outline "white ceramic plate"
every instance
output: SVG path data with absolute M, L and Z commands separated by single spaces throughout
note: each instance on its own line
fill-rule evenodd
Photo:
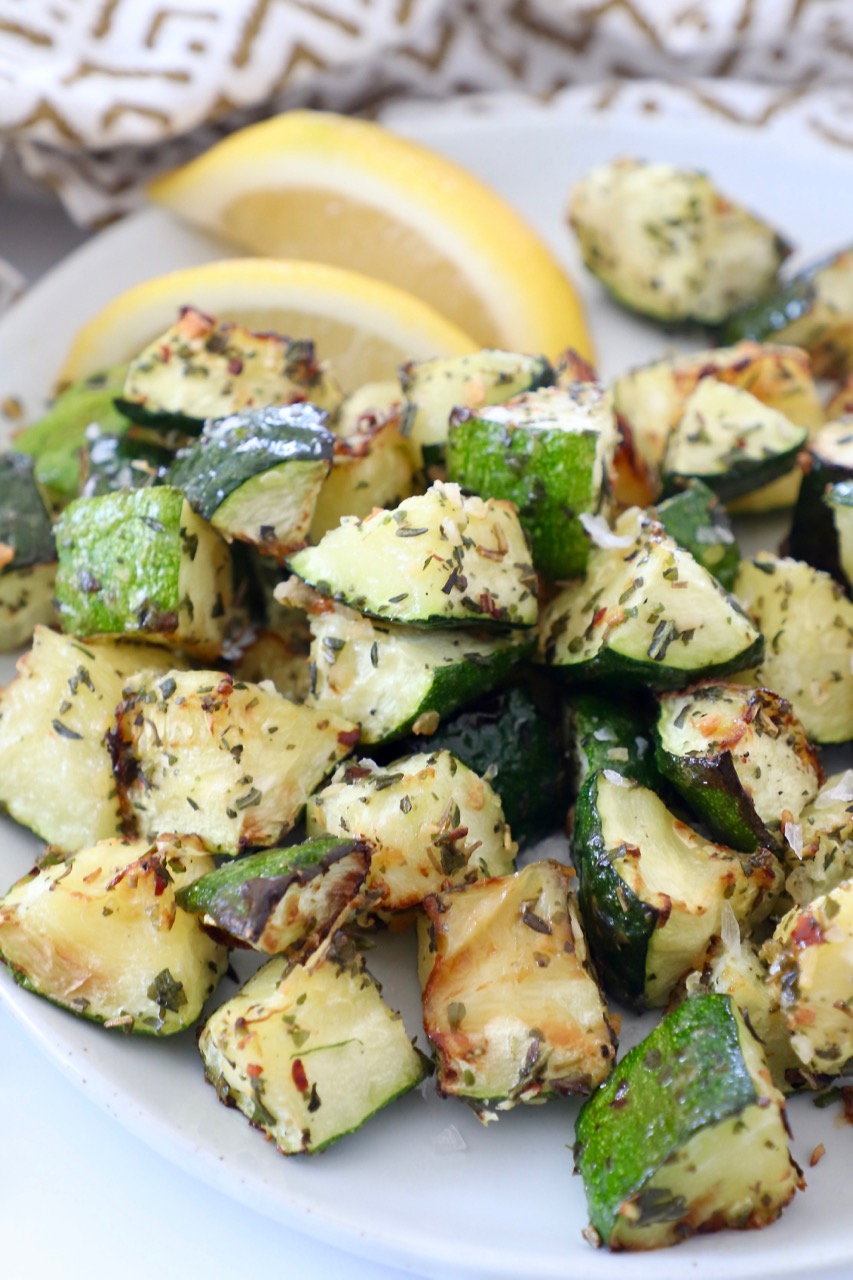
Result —
M 770 1230 L 759 1233 L 724 1233 L 646 1257 L 613 1256 L 590 1250 L 579 1234 L 586 1221 L 582 1185 L 571 1171 L 572 1103 L 513 1111 L 485 1130 L 462 1105 L 439 1101 L 428 1088 L 403 1099 L 316 1160 L 284 1160 L 205 1086 L 192 1036 L 177 1042 L 136 1041 L 98 1030 L 17 989 L 5 973 L 0 974 L 0 997 L 53 1059 L 139 1137 L 189 1171 L 270 1217 L 358 1254 L 432 1276 L 677 1280 L 681 1277 L 778 1280 L 785 1276 L 845 1276 L 853 1262 L 846 1154 L 850 1134 L 838 1131 L 832 1111 L 817 1111 L 807 1098 L 791 1104 L 795 1156 L 807 1169 L 809 1188 Z M 583 287 L 604 375 L 656 355 L 671 345 L 665 335 L 619 313 L 583 275 L 562 219 L 568 187 L 594 163 L 626 152 L 705 167 L 726 191 L 774 219 L 807 256 L 851 239 L 846 200 L 853 174 L 851 151 L 821 138 L 819 110 L 796 111 L 784 102 L 768 112 L 768 95 L 739 88 L 689 91 L 635 83 L 615 94 L 594 90 L 574 91 L 545 106 L 474 101 L 462 108 L 397 112 L 395 126 L 459 160 L 502 191 L 546 237 Z M 158 211 L 146 211 L 100 236 L 70 258 L 0 321 L 0 398 L 18 395 L 31 415 L 39 411 L 72 330 L 111 296 L 143 277 L 221 254 L 216 242 L 189 232 Z M 403 1009 L 411 1034 L 419 1032 L 419 997 L 408 938 L 377 948 L 376 968 L 390 1001 Z M 3 821 L 4 885 L 27 870 L 38 846 L 26 833 Z M 813 1171 L 807 1168 L 812 1150 L 822 1140 L 828 1155 Z M 639 1034 L 626 1020 L 623 1048 Z M 6 660 L 0 680 L 12 674 Z

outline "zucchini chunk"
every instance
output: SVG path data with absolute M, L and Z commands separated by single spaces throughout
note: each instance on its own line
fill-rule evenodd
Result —
M 792 558 L 805 561 L 816 568 L 824 570 L 843 583 L 845 579 L 841 563 L 840 543 L 841 539 L 836 505 L 830 498 L 830 488 L 836 484 L 853 480 L 853 421 L 833 421 L 826 424 L 814 435 L 800 460 L 802 477 L 799 495 L 792 517 L 786 550 Z
M 720 933 L 723 904 L 729 903 L 738 921 L 759 920 L 769 909 L 771 896 L 782 886 L 782 871 L 771 851 L 761 849 L 747 856 L 709 841 L 675 817 L 652 791 L 607 770 L 592 776 L 577 800 L 571 852 L 579 877 L 579 903 L 587 939 L 606 989 L 622 1002 L 637 1008 L 664 1007 L 680 979 L 699 965 L 712 937 Z
M 596 513 L 601 509 L 618 436 L 610 396 L 595 382 L 579 382 L 563 388 L 547 387 L 521 395 L 491 408 L 455 409 L 451 413 L 447 445 L 448 478 L 482 497 L 513 501 L 531 546 L 534 567 L 548 580 L 563 580 L 585 572 L 591 542 L 579 518 L 582 512 Z
M 229 540 L 236 539 L 255 545 L 266 554 L 281 559 L 305 542 L 319 491 L 331 467 L 335 438 L 327 426 L 327 415 L 310 404 L 296 404 L 279 407 L 250 409 L 207 423 L 200 437 L 181 452 L 169 470 L 168 483 L 181 490 L 194 511 Z
M 803 1066 L 812 1073 L 835 1075 L 843 1074 L 853 1059 L 853 919 L 853 881 L 846 880 L 804 907 L 797 907 L 785 915 L 762 950 L 762 957 L 768 965 L 771 990 L 780 1003 L 791 1035 L 793 1048 Z
M 833 534 L 837 544 L 837 571 L 834 575 L 845 587 L 849 595 L 853 595 L 853 480 L 842 482 L 829 486 L 822 500 L 832 513 Z
M 116 711 L 116 727 L 109 740 L 126 825 L 147 837 L 165 830 L 195 834 L 211 852 L 236 854 L 248 848 L 275 846 L 295 824 L 310 793 L 358 741 L 358 729 L 340 716 L 295 705 L 268 686 L 235 682 L 231 676 L 217 671 L 170 672 L 153 680 L 143 676 L 127 682 L 124 699 Z
M 36 482 L 32 460 L 23 454 L 0 454 L 0 652 L 12 650 L 29 641 L 37 624 L 50 624 L 54 619 L 53 596 L 57 557 L 52 522 Z
M 717 326 L 748 301 L 764 293 L 774 281 L 779 267 L 791 248 L 776 230 L 718 191 L 704 173 L 661 162 L 649 162 L 627 157 L 595 168 L 572 189 L 568 221 L 577 238 L 585 264 L 623 306 L 663 323 L 691 321 Z
M 686 550 L 729 592 L 733 590 L 740 558 L 740 551 L 726 511 L 716 494 L 700 480 L 694 478 L 687 481 L 683 489 L 657 504 L 655 513 L 667 534 Z
M 525 537 L 512 504 L 463 496 L 458 486 L 437 482 L 424 494 L 405 499 L 395 510 L 376 509 L 364 519 L 347 519 L 324 536 L 316 547 L 309 547 L 287 558 L 290 569 L 319 593 L 343 602 L 367 615 L 410 625 L 460 624 L 508 627 L 533 626 L 537 620 L 537 583 Z
M 617 698 L 597 688 L 572 690 L 567 709 L 569 752 L 573 777 L 573 791 L 576 796 L 593 773 L 603 770 L 634 780 L 659 793 L 666 787 L 655 763 L 652 709 L 641 699 L 634 699 L 623 694 Z
M 174 441 L 152 429 L 128 423 L 126 431 L 121 434 L 105 434 L 96 426 L 87 429 L 86 439 L 81 455 L 81 476 L 80 497 L 91 498 L 115 491 L 149 487 L 164 482 L 167 471 L 174 458 L 176 449 L 184 440 L 175 433 Z
M 849 770 L 829 776 L 813 802 L 806 806 L 796 822 L 786 824 L 783 857 L 788 875 L 785 884 L 787 894 L 800 907 L 806 906 L 815 898 L 832 890 L 842 881 L 853 877 L 853 771 Z
M 166 485 L 76 500 L 62 514 L 56 532 L 59 561 L 55 588 L 62 629 L 88 638 L 95 635 L 124 636 L 163 643 L 192 652 L 202 658 L 219 654 L 232 593 L 231 563 L 227 545 L 211 527 L 196 515 L 180 490 Z
M 335 412 L 343 394 L 316 358 L 314 343 L 269 332 L 256 333 L 235 323 L 218 320 L 190 306 L 182 309 L 176 323 L 156 338 L 129 364 L 122 394 L 116 398 L 116 406 L 133 421 L 196 432 L 207 419 L 223 418 L 250 409 L 309 400 L 318 408 Z
M 845 248 L 806 267 L 785 281 L 781 282 L 731 317 L 724 328 L 722 341 L 730 343 L 745 339 L 783 342 L 803 349 L 809 354 L 816 378 L 838 378 L 853 370 L 853 250 Z
M 316 1152 L 358 1128 L 378 1110 L 418 1085 L 430 1073 L 427 1059 L 411 1044 L 400 1016 L 386 1005 L 360 954 L 338 933 L 304 964 L 291 965 L 283 956 L 268 961 L 233 998 L 216 1010 L 205 1025 L 199 1044 L 206 1075 L 223 1103 L 237 1107 L 285 1155 Z
M 808 439 L 808 429 L 793 423 L 782 413 L 765 405 L 747 390 L 710 378 L 702 378 L 685 404 L 683 413 L 669 437 L 662 467 L 664 491 L 671 491 L 690 478 L 702 479 L 722 500 L 727 502 L 756 490 L 792 470 L 800 450 Z
M 81 642 L 37 625 L 31 650 L 18 661 L 17 676 L 0 694 L 0 805 L 10 816 L 62 852 L 72 852 L 122 832 L 122 816 L 105 735 L 111 727 L 126 679 L 142 670 L 166 671 L 176 660 L 165 648 L 128 642 Z
M 339 437 L 343 438 L 373 431 L 383 422 L 391 418 L 399 419 L 402 409 L 403 395 L 399 380 L 384 380 L 364 384 L 345 396 L 338 409 L 333 421 L 334 430 Z
M 574 681 L 613 679 L 658 689 L 677 688 L 701 676 L 724 675 L 757 662 L 764 644 L 758 629 L 702 566 L 665 534 L 663 527 L 648 514 L 632 509 L 619 518 L 614 531 L 590 552 L 587 577 L 564 587 L 543 611 L 540 633 L 540 658 Z
M 421 943 L 424 1027 L 435 1052 L 439 1093 L 464 1099 L 487 1121 L 521 1103 L 537 1103 L 554 1096 L 588 1093 L 610 1074 L 615 1057 L 616 1038 L 588 958 L 585 941 L 569 890 L 570 869 L 553 861 L 539 861 L 512 876 L 491 879 L 426 898 Z
M 737 679 L 769 688 L 788 700 L 810 739 L 820 744 L 839 743 L 853 739 L 853 604 L 845 598 L 840 586 L 828 575 L 800 561 L 778 558 L 765 553 L 741 562 L 734 593 L 767 638 L 763 658 L 755 669 L 743 672 Z
M 499 404 L 518 394 L 554 384 L 554 372 L 547 358 L 490 349 L 486 349 L 471 355 L 407 362 L 400 368 L 400 378 L 404 399 L 402 429 L 414 448 L 416 464 L 429 468 L 443 464 L 450 414 L 456 407 L 477 409 L 485 405 Z
M 23 987 L 87 1019 L 138 1034 L 164 1036 L 181 1031 L 193 1025 L 227 966 L 227 948 L 213 941 L 176 902 L 176 892 L 188 881 L 212 869 L 213 862 L 196 841 L 165 836 L 155 842 L 106 839 L 67 858 L 49 857 L 14 885 L 0 902 L 0 957 Z
M 347 837 L 364 842 L 373 850 L 367 884 L 378 910 L 391 913 L 418 906 L 427 894 L 484 877 L 507 875 L 514 869 L 514 857 L 517 850 L 497 796 L 488 783 L 476 775 L 447 750 L 397 759 L 384 770 L 367 759 L 346 767 L 307 802 L 306 825 L 309 836 Z
M 335 440 L 332 468 L 320 488 L 310 526 L 310 540 L 316 543 L 330 530 L 337 527 L 345 516 L 353 516 L 363 520 L 375 507 L 394 508 L 416 492 L 414 470 L 408 445 L 399 428 L 399 415 L 391 415 L 385 418 L 363 419 L 360 429 Z
M 767 689 L 750 689 L 734 683 L 711 682 L 660 697 L 657 724 L 657 765 L 679 792 L 691 810 L 705 821 L 714 837 L 736 849 L 744 851 L 781 846 L 785 824 L 797 822 L 804 808 L 817 796 L 823 778 L 822 765 L 787 700 Z
M 270 955 L 283 954 L 300 960 L 312 951 L 353 911 L 370 866 L 370 848 L 362 842 L 336 836 L 247 855 L 212 870 L 178 890 L 176 901 L 183 910 L 200 915 L 202 924 L 213 936 L 232 946 L 247 947 Z
M 576 1123 L 575 1164 L 583 1178 L 592 1228 L 600 1242 L 615 1250 L 644 1250 L 675 1245 L 698 1231 L 761 1228 L 773 1222 L 805 1181 L 789 1153 L 783 1096 L 773 1083 L 762 1050 L 732 1000 L 723 995 L 709 994 L 684 1002 L 624 1057 L 610 1079 L 583 1107 Z
M 337 608 L 311 615 L 311 682 L 308 703 L 318 710 L 336 710 L 361 726 L 362 744 L 382 743 L 410 732 L 429 736 L 438 726 L 441 718 L 505 681 L 512 669 L 531 654 L 535 642 L 527 632 L 511 632 L 501 635 L 464 632 L 446 628 L 427 631 L 377 622 L 345 609 Z

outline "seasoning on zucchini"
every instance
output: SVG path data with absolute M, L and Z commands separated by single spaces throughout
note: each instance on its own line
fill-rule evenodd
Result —
M 700 963 L 712 937 L 720 933 L 722 908 L 727 902 L 740 922 L 760 919 L 769 910 L 772 895 L 782 886 L 782 871 L 771 851 L 761 849 L 747 856 L 707 840 L 673 815 L 653 791 L 608 770 L 591 776 L 576 802 L 571 854 L 579 877 L 579 903 L 587 941 L 607 991 L 626 1004 L 638 1008 L 663 1007 L 681 978 Z
M 815 798 L 802 812 L 798 820 L 786 825 L 783 853 L 785 867 L 788 872 L 785 888 L 792 901 L 803 908 L 815 898 L 830 891 L 853 875 L 853 769 L 829 776 Z
M 791 556 L 827 572 L 844 584 L 845 578 L 841 563 L 840 543 L 841 537 L 836 505 L 829 497 L 829 491 L 836 483 L 853 481 L 853 421 L 830 421 L 815 433 L 800 459 L 802 477 L 799 495 L 793 514 L 785 551 Z
M 611 1073 L 617 1042 L 593 972 L 571 895 L 569 868 L 552 861 L 539 861 L 512 876 L 489 879 L 426 898 L 421 943 L 424 1026 L 437 1058 L 439 1092 L 467 1100 L 486 1122 L 518 1104 L 544 1101 L 549 1097 L 588 1093 Z
M 447 444 L 448 478 L 482 497 L 513 501 L 530 544 L 534 568 L 549 580 L 562 580 L 584 573 L 591 543 L 579 517 L 582 512 L 598 513 L 604 503 L 617 434 L 610 396 L 595 382 L 578 382 L 570 386 L 541 388 L 488 408 L 456 408 L 451 413 Z
M 372 850 L 367 888 L 375 898 L 375 907 L 382 912 L 394 912 L 418 906 L 427 894 L 484 877 L 506 875 L 514 869 L 515 845 L 498 797 L 488 783 L 475 774 L 447 750 L 402 757 L 383 769 L 367 759 L 347 766 L 307 802 L 306 825 L 309 836 L 327 835 L 364 841 Z
M 651 515 L 632 509 L 619 518 L 613 531 L 603 529 L 590 555 L 586 578 L 565 586 L 544 609 L 540 631 L 540 656 L 572 681 L 613 680 L 660 689 L 677 688 L 703 676 L 724 675 L 757 662 L 763 648 L 759 630 L 702 566 L 665 534 L 664 529 Z
M 68 857 L 49 857 L 16 883 L 0 902 L 0 957 L 22 986 L 83 1017 L 136 1034 L 170 1035 L 192 1026 L 227 967 L 227 949 L 207 936 L 196 919 L 176 904 L 176 892 L 183 884 L 212 869 L 213 861 L 195 841 L 166 836 L 156 842 L 107 839 Z
M 732 592 L 740 559 L 740 551 L 726 511 L 716 494 L 699 479 L 689 479 L 683 488 L 656 505 L 656 515 L 668 535 L 693 556 L 695 560 L 711 573 L 726 591 Z
M 820 761 L 788 702 L 768 689 L 744 687 L 736 683 L 708 682 L 661 696 L 657 724 L 657 765 L 696 815 L 704 819 L 712 835 L 735 849 L 750 851 L 763 847 L 778 848 L 784 839 L 784 826 L 798 821 L 804 808 L 817 796 L 823 777 Z
M 284 1155 L 317 1152 L 360 1126 L 378 1110 L 418 1085 L 430 1073 L 427 1059 L 411 1044 L 400 1016 L 387 1006 L 362 957 L 341 933 L 336 935 L 304 964 L 291 965 L 283 956 L 268 961 L 233 998 L 216 1010 L 205 1025 L 199 1043 L 207 1077 L 222 1102 L 237 1107 Z
M 48 624 L 54 620 L 53 596 L 57 557 L 52 522 L 36 482 L 32 460 L 23 454 L 0 454 L 0 652 L 12 650 L 29 641 L 37 624 Z
M 575 1162 L 584 1182 L 591 1223 L 596 1240 L 614 1250 L 644 1250 L 677 1244 L 698 1231 L 762 1228 L 775 1220 L 798 1189 L 805 1187 L 801 1172 L 790 1155 L 783 1097 L 773 1083 L 762 1050 L 733 1001 L 723 995 L 707 994 L 682 1003 L 622 1059 L 606 1084 L 585 1103 L 576 1123 Z
M 691 321 L 718 326 L 745 303 L 766 291 L 791 248 L 775 229 L 718 191 L 704 173 L 661 162 L 649 162 L 627 157 L 596 167 L 572 188 L 568 222 L 577 237 L 585 265 L 624 306 L 661 322 Z
M 316 543 L 331 529 L 336 528 L 346 515 L 364 519 L 375 507 L 394 508 L 416 492 L 414 470 L 409 447 L 399 428 L 399 415 L 392 414 L 384 418 L 364 418 L 358 431 L 336 438 L 331 470 L 320 487 L 310 525 L 310 540 Z

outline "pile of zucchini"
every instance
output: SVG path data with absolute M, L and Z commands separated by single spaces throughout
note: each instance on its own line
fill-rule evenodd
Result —
M 0 698 L 0 806 L 47 844 L 39 863 L 0 900 L 0 958 L 19 983 L 77 1015 L 134 1034 L 164 1037 L 198 1025 L 206 1078 L 285 1154 L 320 1151 L 434 1072 L 439 1094 L 464 1100 L 486 1122 L 517 1106 L 580 1095 L 574 1160 L 585 1181 L 594 1243 L 638 1250 L 673 1244 L 698 1231 L 769 1224 L 804 1182 L 788 1148 L 784 1094 L 823 1086 L 853 1059 L 853 771 L 826 778 L 821 749 L 853 737 L 853 454 L 845 426 L 828 425 L 805 352 L 755 339 L 629 371 L 605 388 L 581 362 L 495 351 L 405 365 L 398 381 L 343 395 L 309 342 L 252 332 L 189 308 L 127 367 L 67 389 L 0 461 L 0 644 L 29 647 Z M 364 958 L 371 936 L 415 926 L 427 1057 L 385 999 Z M 726 503 L 776 503 L 804 475 L 785 554 L 741 558 Z M 614 1006 L 663 1012 L 651 1035 L 619 1059 Z M 258 968 L 235 995 L 217 991 L 233 948 L 255 953 Z M 569 817 L 570 859 L 539 858 L 535 842 Z

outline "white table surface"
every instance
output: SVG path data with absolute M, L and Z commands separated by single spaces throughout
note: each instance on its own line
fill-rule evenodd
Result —
M 356 1258 L 276 1224 L 198 1182 L 149 1149 L 60 1073 L 7 1011 L 0 1006 L 0 1277 L 4 1280 L 38 1280 L 49 1275 L 64 1280 L 144 1280 L 157 1273 L 166 1280 L 244 1280 L 251 1275 L 287 1280 L 300 1276 L 340 1280 L 403 1280 L 404 1273 Z M 32 282 L 86 237 L 55 206 L 18 200 L 0 188 L 0 254 Z

